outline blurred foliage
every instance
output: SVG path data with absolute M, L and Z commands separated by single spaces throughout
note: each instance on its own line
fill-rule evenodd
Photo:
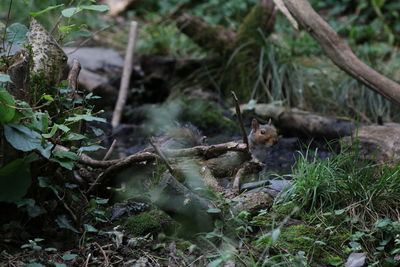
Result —
M 326 14 L 328 18 L 335 20 L 337 25 L 336 30 L 340 30 L 340 32 L 347 35 L 350 39 L 354 39 L 358 42 L 363 42 L 369 40 L 385 40 L 392 44 L 400 42 L 400 2 L 396 0 L 326 0 L 322 1 L 312 0 L 311 2 L 316 9 Z M 343 24 L 340 27 L 337 23 Z M 338 17 L 342 17 L 339 21 Z

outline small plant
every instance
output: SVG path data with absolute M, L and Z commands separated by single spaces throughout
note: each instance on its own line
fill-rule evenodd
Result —
M 43 241 L 45 240 L 41 238 L 36 238 L 32 240 L 27 241 L 29 242 L 21 246 L 21 248 L 31 249 L 32 250 L 37 252 L 43 250 L 43 247 L 38 244 Z M 53 248 L 45 248 L 44 251 L 49 252 L 53 252 L 58 250 L 54 248 Z

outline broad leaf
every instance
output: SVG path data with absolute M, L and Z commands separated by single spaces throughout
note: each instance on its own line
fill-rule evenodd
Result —
M 15 115 L 15 109 L 11 107 L 10 107 L 6 105 L 15 106 L 15 103 L 13 98 L 4 88 L 0 88 L 0 115 L 1 113 L 0 119 L 0 123 L 6 123 L 12 120 Z M 0 75 L 0 81 L 1 79 L 1 73 Z
M 15 149 L 23 151 L 29 151 L 37 149 L 45 158 L 49 158 L 51 150 L 53 146 L 52 144 L 45 144 L 43 147 L 41 143 L 42 138 L 40 134 L 22 125 L 14 124 L 5 124 L 4 127 L 4 134 L 7 140 Z
M 0 169 L 0 201 L 9 202 L 15 202 L 21 200 L 24 195 L 26 194 L 28 189 L 31 184 L 31 178 L 29 165 L 22 159 L 17 159 L 8 164 Z
M 63 16 L 68 18 L 71 17 L 76 14 L 80 12 L 81 10 L 82 12 L 82 8 L 78 7 L 71 7 L 73 8 L 69 8 L 62 10 L 62 14 Z
M 35 131 L 32 130 L 22 125 L 12 124 L 5 124 L 4 127 L 4 133 L 7 140 L 15 149 L 23 151 L 30 151 L 36 149 L 41 148 L 41 135 Z
M 7 41 L 10 43 L 18 45 L 22 45 L 26 43 L 28 28 L 24 25 L 20 23 L 14 23 L 7 27 Z

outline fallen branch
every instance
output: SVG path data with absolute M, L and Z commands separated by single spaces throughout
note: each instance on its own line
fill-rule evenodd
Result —
M 313 113 L 295 108 L 290 109 L 283 106 L 272 103 L 270 104 L 261 104 L 249 105 L 245 104 L 241 105 L 241 110 L 244 112 L 252 112 L 248 115 L 259 117 L 265 120 L 272 118 L 276 127 L 279 128 L 280 132 L 284 132 L 295 136 L 300 135 L 319 138 L 333 139 L 345 136 L 351 135 L 353 131 L 358 127 L 356 125 L 352 120 L 344 118 L 323 116 Z
M 388 99 L 400 105 L 400 84 L 384 76 L 373 69 L 359 59 L 350 48 L 329 25 L 329 24 L 320 17 L 313 9 L 307 0 L 284 0 L 284 4 L 293 16 L 306 30 L 313 37 L 318 41 L 330 59 L 343 70 L 367 86 Z
M 152 153 L 148 152 L 141 152 L 143 153 L 138 153 L 119 160 L 113 161 L 98 161 L 96 163 L 107 164 L 111 162 L 115 164 L 110 165 L 103 173 L 99 175 L 95 181 L 91 185 L 87 191 L 87 194 L 91 192 L 102 182 L 106 181 L 111 176 L 115 176 L 115 174 L 123 170 L 141 162 L 150 162 L 160 157 Z M 91 164 L 97 161 L 91 159 Z M 85 156 L 86 160 L 91 157 Z

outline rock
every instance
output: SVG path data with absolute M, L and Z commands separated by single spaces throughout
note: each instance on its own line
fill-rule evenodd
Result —
M 288 180 L 269 180 L 270 184 L 268 186 L 269 189 L 275 190 L 280 192 L 287 188 L 287 187 L 291 185 L 292 181 Z
M 399 161 L 400 157 L 400 124 L 392 123 L 383 125 L 372 125 L 364 126 L 360 127 L 358 131 L 355 132 L 351 138 L 347 137 L 343 139 L 345 144 L 350 145 L 356 141 L 359 143 L 359 152 L 361 157 L 367 159 L 373 160 L 382 163 L 389 163 L 394 164 Z
M 238 214 L 243 211 L 246 211 L 256 216 L 259 210 L 272 208 L 271 207 L 273 203 L 273 198 L 268 193 L 261 191 L 262 192 L 249 193 L 243 194 L 235 198 L 238 202 L 238 204 L 233 207 L 232 210 L 234 214 Z
M 30 25 L 30 29 L 28 37 L 28 42 L 32 49 L 33 61 L 34 64 L 32 68 L 33 73 L 39 74 L 43 75 L 48 86 L 58 85 L 59 82 L 66 77 L 62 77 L 66 74 L 67 64 L 67 56 L 58 44 L 52 37 L 48 31 L 36 20 L 32 17 Z
M 68 64 L 70 64 L 74 58 L 78 59 L 83 69 L 85 69 L 94 72 L 105 71 L 109 71 L 113 69 L 119 69 L 119 72 L 122 72 L 124 61 L 120 55 L 118 51 L 111 49 L 95 47 L 82 47 L 78 48 L 74 47 L 64 47 L 63 50 L 69 56 Z
M 268 180 L 264 180 L 262 181 L 252 182 L 243 184 L 240 189 L 241 192 L 246 191 L 248 191 L 256 188 L 263 187 L 264 187 L 270 184 L 270 181 Z

